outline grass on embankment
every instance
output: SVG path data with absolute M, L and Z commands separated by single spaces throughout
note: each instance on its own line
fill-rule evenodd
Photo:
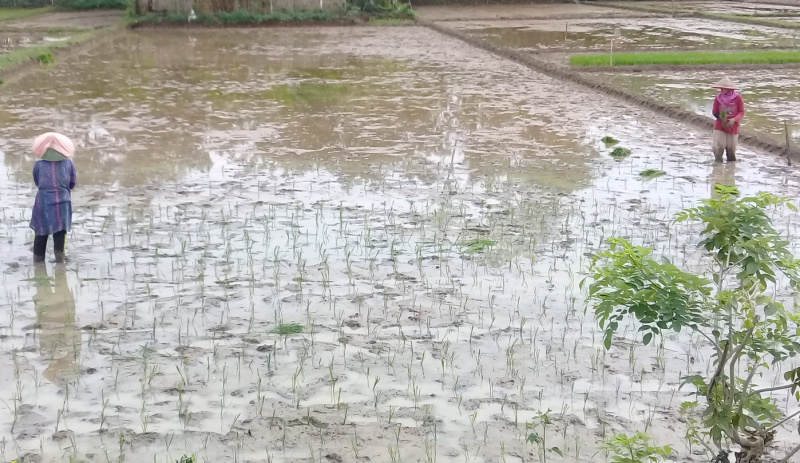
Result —
M 58 4 L 57 8 L 61 10 L 90 10 L 125 9 L 129 6 L 127 0 L 63 0 Z
M 334 10 L 311 10 L 279 11 L 272 13 L 257 13 L 241 10 L 231 12 L 207 13 L 197 13 L 190 23 L 188 15 L 184 13 L 150 13 L 128 19 L 132 27 L 151 24 L 191 24 L 211 26 L 242 26 L 281 23 L 326 22 L 357 22 L 367 20 L 377 24 L 383 21 L 394 24 L 398 21 L 414 19 L 414 14 L 409 5 L 401 3 L 397 3 L 392 10 L 377 12 L 368 12 L 356 7 L 351 7 Z
M 800 51 L 787 51 L 776 50 L 772 51 L 713 52 L 686 52 L 664 53 L 622 53 L 613 55 L 613 66 L 660 65 L 699 65 L 722 64 L 771 64 L 800 63 Z M 570 64 L 577 66 L 612 66 L 612 56 L 608 54 L 595 54 L 593 55 L 576 55 L 570 57 Z
M 47 55 L 57 55 L 56 50 L 66 48 L 83 42 L 103 31 L 99 30 L 89 30 L 87 31 L 78 33 L 65 40 L 51 43 L 44 45 L 18 49 L 4 54 L 0 54 L 0 72 L 4 71 L 29 61 L 37 60 L 41 55 L 46 61 L 52 58 Z
M 52 11 L 52 7 L 45 7 L 43 8 L 6 8 L 0 9 L 0 21 L 14 20 L 26 18 L 46 13 Z

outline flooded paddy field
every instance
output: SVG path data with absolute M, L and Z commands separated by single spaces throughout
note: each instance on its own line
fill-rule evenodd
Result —
M 670 336 L 654 347 L 639 347 L 633 325 L 608 353 L 578 286 L 591 257 L 610 236 L 627 237 L 694 270 L 698 227 L 671 223 L 675 213 L 709 196 L 714 183 L 734 184 L 745 194 L 763 191 L 798 196 L 800 183 L 780 158 L 740 149 L 740 164 L 712 165 L 707 134 L 561 81 L 553 80 L 424 28 L 357 28 L 118 33 L 92 50 L 8 85 L 0 115 L 0 179 L 2 278 L 0 334 L 0 413 L 0 461 L 37 454 L 44 461 L 172 461 L 187 453 L 203 461 L 334 461 L 539 462 L 540 447 L 524 441 L 544 414 L 552 424 L 535 429 L 547 437 L 547 461 L 595 461 L 599 442 L 617 432 L 648 431 L 660 445 L 674 444 L 678 461 L 703 461 L 682 445 L 678 408 L 692 391 L 678 388 L 680 374 L 704 373 L 710 353 L 697 338 Z M 69 264 L 36 271 L 30 263 L 31 139 L 44 130 L 60 130 L 76 139 L 79 188 L 74 192 L 75 224 L 67 239 Z M 610 134 L 633 154 L 616 162 L 600 139 Z M 774 217 L 788 236 L 797 239 L 797 215 Z M 791 445 L 795 418 L 778 434 L 777 449 Z M 645 182 L 639 173 L 652 167 L 667 172 L 663 177 Z
M 800 14 L 800 5 L 780 4 L 782 2 L 770 3 L 728 1 L 724 2 L 716 1 L 680 1 L 676 2 L 662 1 L 654 2 L 637 2 L 635 6 L 667 8 L 673 8 L 677 11 L 685 10 L 694 10 L 708 12 L 728 14 L 746 14 L 756 16 L 779 16 Z M 609 5 L 630 5 L 630 3 L 620 2 L 608 2 Z
M 790 136 L 796 143 L 800 142 L 800 116 L 796 109 L 796 102 L 800 96 L 800 82 L 794 70 L 789 69 L 777 70 L 736 70 L 724 71 L 741 87 L 746 106 L 746 116 L 742 126 L 746 130 L 761 134 L 779 141 L 785 141 L 784 121 L 787 124 Z M 628 91 L 648 96 L 675 106 L 701 114 L 710 115 L 715 91 L 707 87 L 721 71 L 662 71 L 649 73 L 611 73 L 601 76 L 603 80 Z
M 576 53 L 609 52 L 613 44 L 613 50 L 623 52 L 649 52 L 673 50 L 690 51 L 770 48 L 791 49 L 800 47 L 800 32 L 762 26 L 738 25 L 732 28 L 713 20 L 693 18 L 678 18 L 640 17 L 636 18 L 620 18 L 553 20 L 528 20 L 447 22 L 446 26 L 464 31 L 489 41 L 496 45 L 524 51 L 539 52 L 559 52 L 565 50 Z

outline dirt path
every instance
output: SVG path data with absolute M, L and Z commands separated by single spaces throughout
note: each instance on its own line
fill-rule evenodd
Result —
M 62 12 L 49 13 L 24 19 L 8 21 L 3 23 L 3 29 L 23 29 L 27 30 L 31 29 L 64 28 L 100 28 L 113 26 L 118 23 L 124 12 L 117 10 L 102 10 L 100 11 Z

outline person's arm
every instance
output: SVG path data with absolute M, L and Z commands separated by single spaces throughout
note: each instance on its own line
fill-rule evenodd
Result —
M 76 168 L 73 161 L 71 159 L 70 162 L 70 170 L 71 168 L 70 176 L 70 180 L 69 189 L 71 190 L 75 188 L 77 181 L 77 175 Z
M 34 163 L 33 174 L 33 179 L 36 186 L 38 187 L 39 167 L 40 163 L 38 161 Z
M 717 119 L 721 119 L 720 114 L 720 109 L 718 100 L 715 98 L 713 103 L 712 112 L 713 116 Z
M 736 101 L 737 115 L 733 118 L 736 122 L 740 122 L 744 116 L 745 114 L 745 110 L 744 105 L 743 98 L 740 94 Z

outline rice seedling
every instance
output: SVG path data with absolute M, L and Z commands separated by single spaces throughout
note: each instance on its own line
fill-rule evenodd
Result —
M 641 178 L 648 179 L 653 179 L 662 176 L 666 174 L 667 173 L 662 170 L 654 169 L 648 169 L 643 171 L 639 174 Z

